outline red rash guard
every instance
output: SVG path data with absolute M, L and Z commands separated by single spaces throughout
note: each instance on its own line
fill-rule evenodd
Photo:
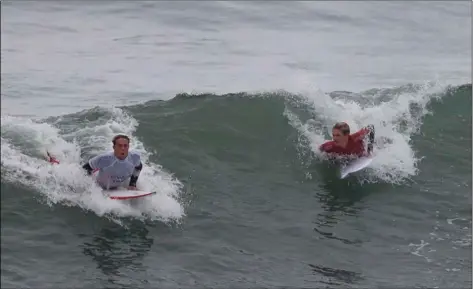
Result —
M 345 148 L 339 146 L 333 141 L 329 141 L 321 145 L 319 149 L 325 153 L 341 155 L 354 155 L 361 156 L 365 154 L 365 150 L 363 140 L 363 138 L 371 131 L 367 128 L 363 128 L 357 132 L 349 135 L 347 144 Z

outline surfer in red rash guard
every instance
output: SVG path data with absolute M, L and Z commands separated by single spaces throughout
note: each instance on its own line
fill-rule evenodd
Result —
M 319 147 L 321 151 L 329 154 L 341 156 L 354 155 L 359 157 L 371 154 L 373 148 L 374 136 L 374 126 L 370 125 L 350 135 L 350 128 L 348 124 L 344 122 L 339 122 L 334 125 L 332 130 L 332 134 L 333 140 L 326 142 Z M 367 151 L 365 151 L 364 142 L 365 135 L 369 135 L 369 138 Z

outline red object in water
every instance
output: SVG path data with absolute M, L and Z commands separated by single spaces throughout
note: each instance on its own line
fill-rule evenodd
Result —
M 59 161 L 55 158 L 48 153 L 50 152 L 47 152 L 47 154 L 49 158 L 49 159 L 48 161 L 53 164 L 59 164 Z
M 58 162 L 55 158 L 50 158 L 49 162 L 55 164 L 53 163 L 58 164 L 59 164 L 59 160 Z

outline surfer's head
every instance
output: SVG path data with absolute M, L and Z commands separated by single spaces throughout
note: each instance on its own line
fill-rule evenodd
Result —
M 113 145 L 114 153 L 117 158 L 122 159 L 126 158 L 128 154 L 130 140 L 129 137 L 123 134 L 117 134 L 112 140 Z
M 345 143 L 348 139 L 350 132 L 350 128 L 348 124 L 344 122 L 338 122 L 333 126 L 332 133 L 332 137 L 335 143 L 339 144 L 341 143 Z

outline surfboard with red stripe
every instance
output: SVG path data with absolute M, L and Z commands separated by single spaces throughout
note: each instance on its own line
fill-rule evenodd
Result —
M 115 190 L 113 191 L 107 191 L 106 193 L 110 199 L 119 200 L 127 200 L 140 198 L 156 194 L 156 192 L 150 192 L 127 190 Z

